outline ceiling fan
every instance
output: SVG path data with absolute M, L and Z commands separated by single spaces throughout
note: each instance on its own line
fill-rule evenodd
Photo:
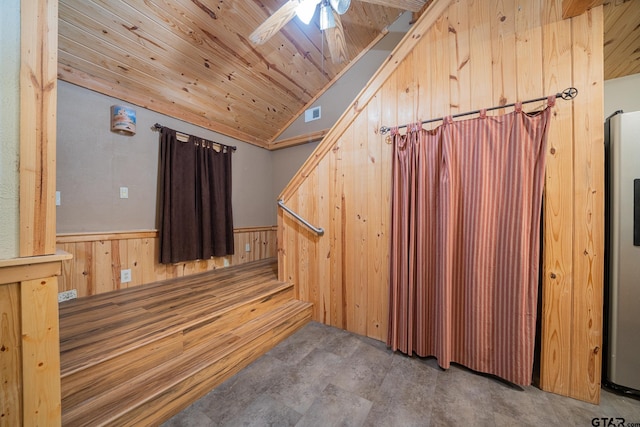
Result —
M 314 15 L 318 5 L 320 5 L 320 28 L 325 34 L 333 63 L 340 63 L 347 60 L 347 47 L 340 16 L 348 11 L 351 0 L 289 0 L 277 10 L 252 32 L 249 38 L 255 44 L 262 44 L 266 42 L 296 15 L 306 24 L 310 22 Z M 417 12 L 424 6 L 427 0 L 359 0 L 361 1 L 406 10 Z

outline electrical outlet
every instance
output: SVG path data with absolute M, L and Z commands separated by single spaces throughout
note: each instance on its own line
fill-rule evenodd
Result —
M 121 270 L 121 283 L 127 283 L 131 282 L 131 269 L 123 269 L 125 270 Z
M 59 303 L 77 298 L 77 290 L 75 289 L 74 289 L 58 293 L 58 301 Z
M 128 187 L 120 187 L 120 197 L 121 199 L 125 199 L 128 198 Z
M 250 252 L 251 248 L 251 247 L 250 243 L 246 243 L 245 246 L 245 252 Z

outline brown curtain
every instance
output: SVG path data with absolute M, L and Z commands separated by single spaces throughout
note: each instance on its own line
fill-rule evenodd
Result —
M 550 97 L 547 109 L 536 114 L 523 114 L 520 103 L 512 113 L 489 118 L 483 110 L 479 118 L 454 122 L 448 117 L 440 127 L 430 131 L 422 130 L 420 124 L 410 126 L 405 136 L 394 129 L 392 236 L 390 291 L 390 310 L 388 346 L 405 353 L 436 357 L 440 366 L 446 369 L 453 361 L 477 371 L 493 374 L 520 385 L 528 385 L 531 381 L 535 333 L 539 253 L 539 234 L 545 158 L 544 154 L 550 110 L 556 99 Z
M 229 255 L 234 253 L 233 219 L 231 200 L 231 162 L 232 150 L 209 141 L 190 136 L 186 143 L 177 139 L 175 130 L 164 128 L 160 130 L 159 224 L 160 263 L 171 263 Z

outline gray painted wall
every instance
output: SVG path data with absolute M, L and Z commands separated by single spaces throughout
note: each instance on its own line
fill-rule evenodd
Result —
M 0 145 L 0 259 L 16 258 L 19 254 L 19 106 L 20 27 L 20 0 L 4 0 L 0 19 Z
M 137 112 L 137 133 L 133 137 L 110 132 L 110 105 L 123 105 L 122 101 L 59 80 L 58 97 L 57 164 L 57 190 L 61 192 L 61 204 L 57 209 L 57 233 L 140 230 L 155 228 L 156 196 L 157 189 L 159 134 L 151 130 L 153 124 L 158 123 L 176 130 L 237 147 L 233 157 L 233 193 L 234 223 L 235 227 L 273 225 L 276 221 L 275 204 L 272 200 L 272 177 L 271 152 L 260 148 L 140 107 L 132 106 Z M 119 187 L 128 187 L 129 199 L 119 199 Z
M 307 123 L 304 122 L 304 114 L 297 118 L 276 140 L 281 140 L 330 128 L 344 112 L 406 33 L 410 26 L 409 22 L 412 16 L 410 12 L 405 12 L 389 28 L 388 34 L 382 39 L 353 66 L 309 108 L 321 107 L 321 118 Z
M 640 111 L 640 73 L 627 76 L 608 80 L 604 82 L 604 108 L 605 118 L 618 110 L 622 110 L 626 112 Z
M 300 167 L 309 157 L 319 143 L 315 142 L 291 147 L 285 149 L 273 151 L 272 154 L 273 180 L 273 200 L 277 200 L 279 195 Z

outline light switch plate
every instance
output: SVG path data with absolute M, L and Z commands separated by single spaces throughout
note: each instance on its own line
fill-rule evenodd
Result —
M 128 198 L 128 187 L 120 187 L 120 197 L 121 199 L 125 199 Z

